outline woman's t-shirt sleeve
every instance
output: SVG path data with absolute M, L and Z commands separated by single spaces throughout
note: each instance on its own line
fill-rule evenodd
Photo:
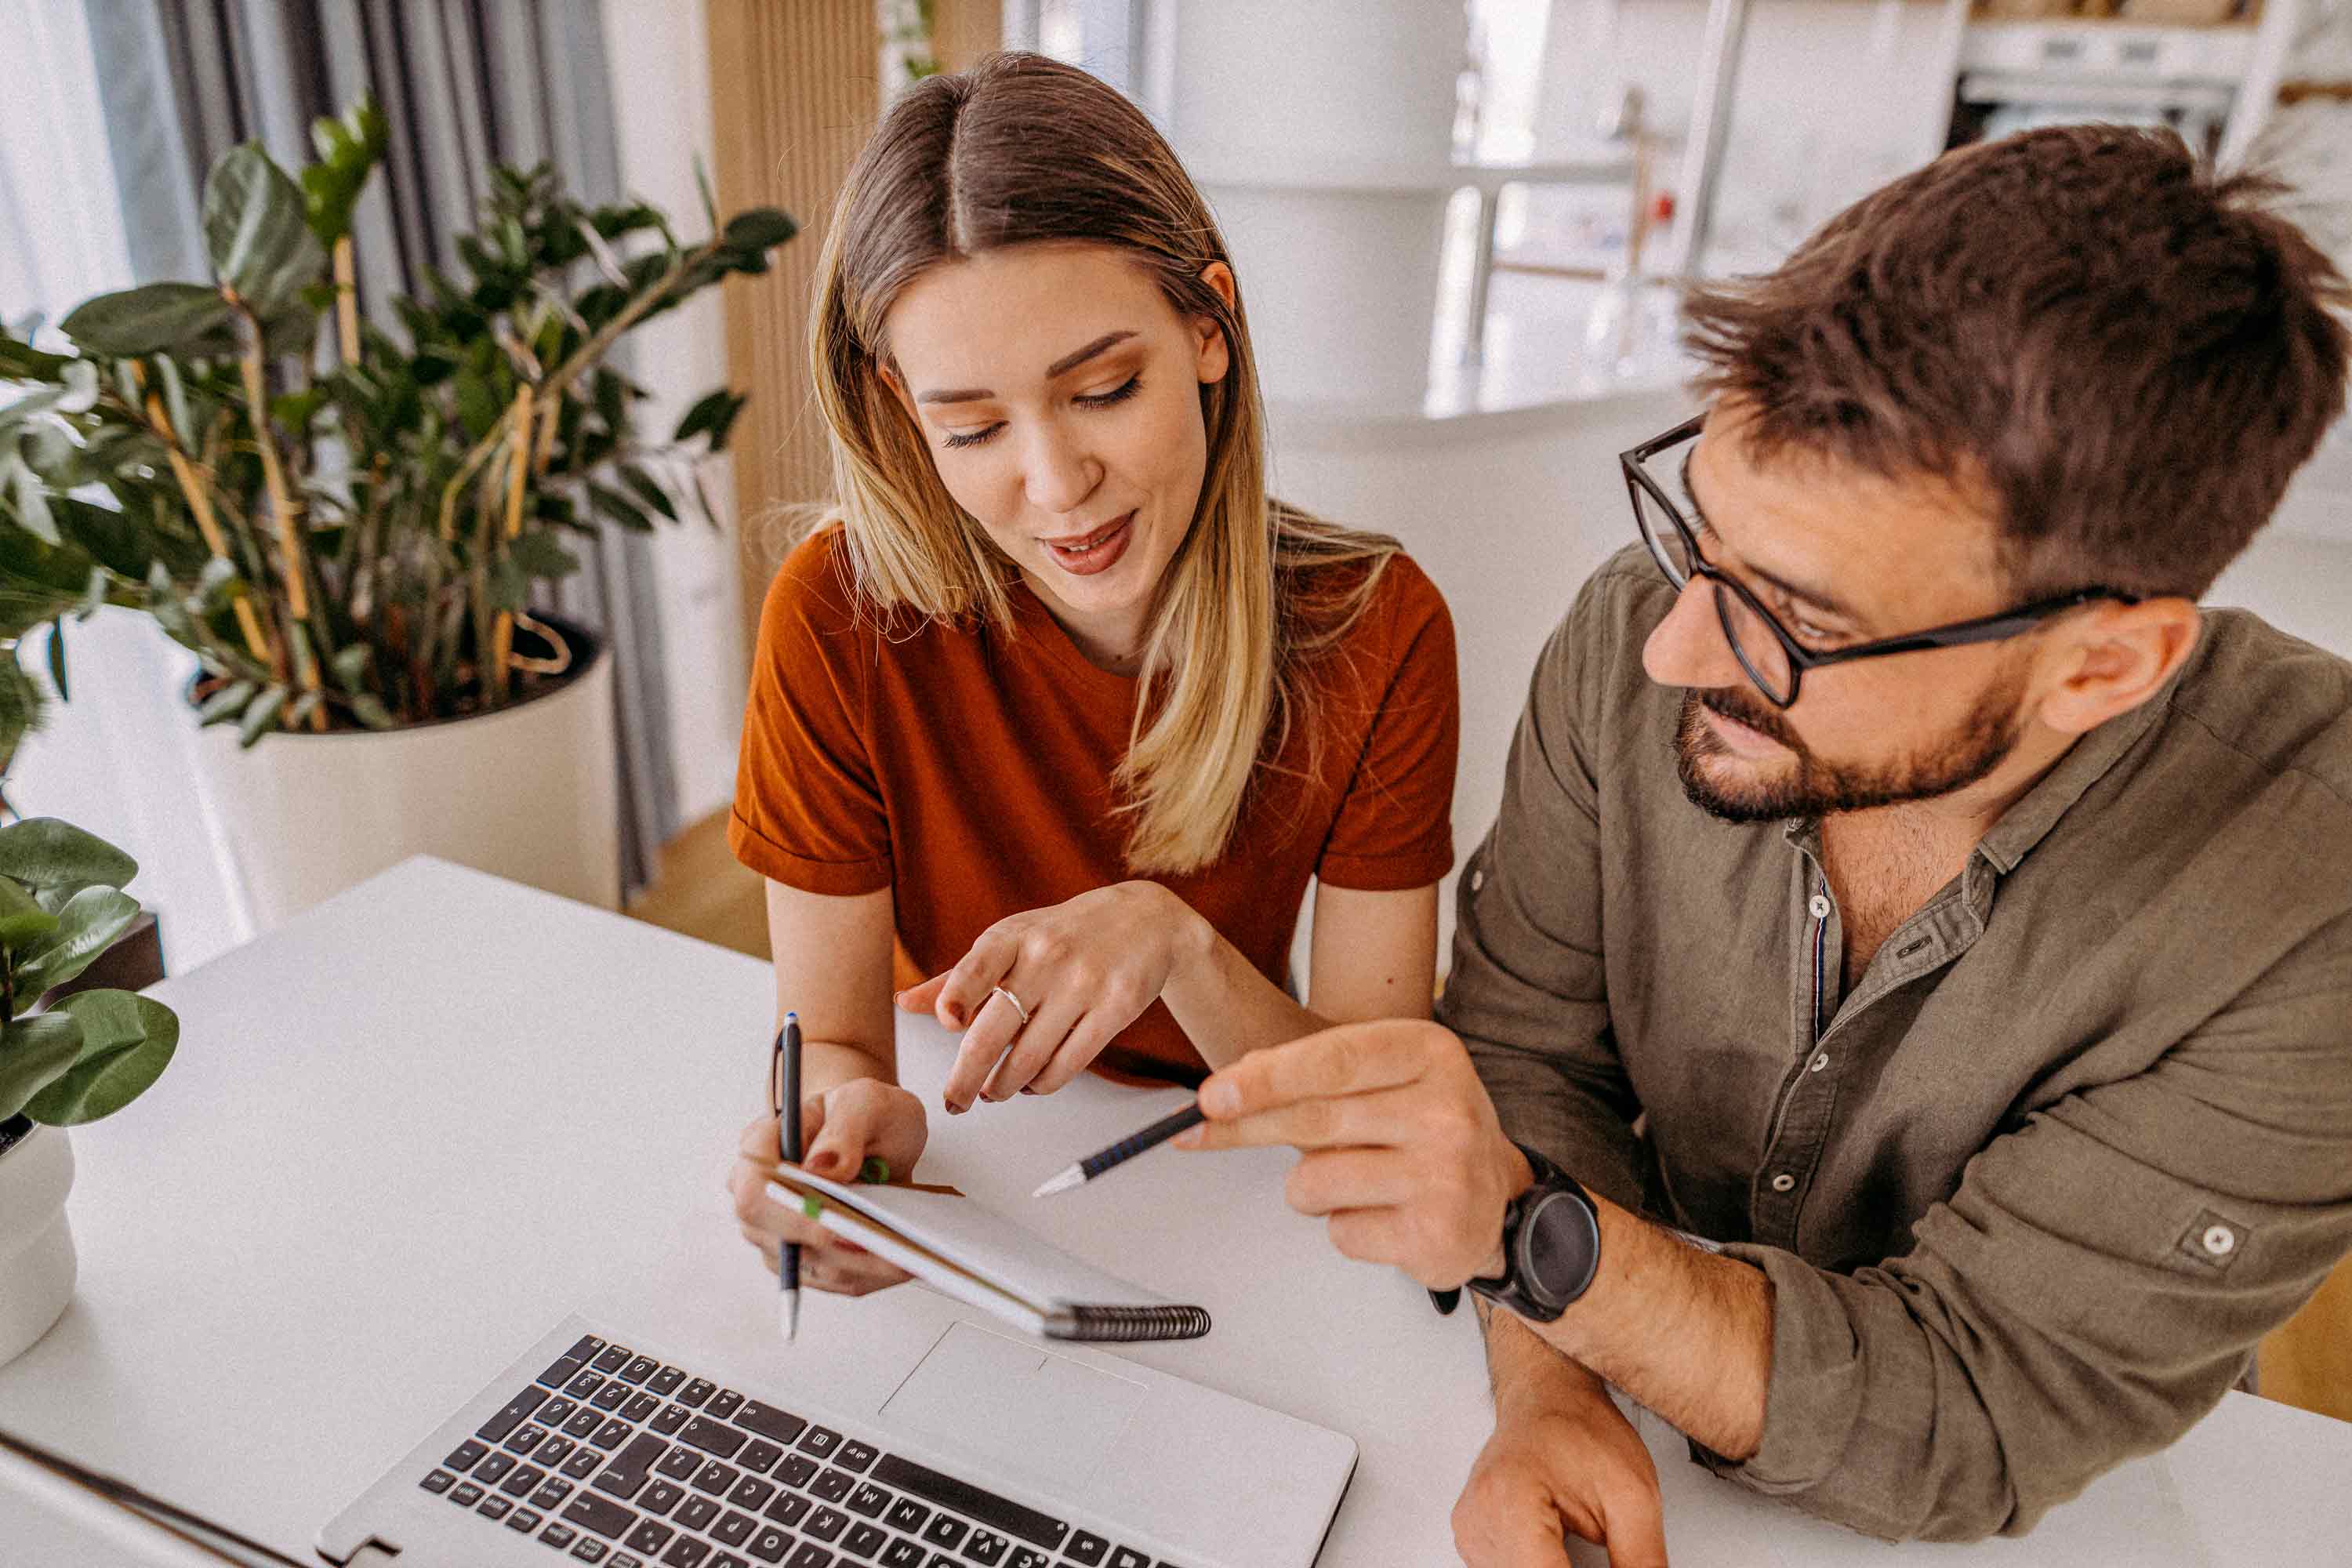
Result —
M 1365 620 L 1382 628 L 1382 658 L 1356 663 L 1387 672 L 1386 685 L 1366 693 L 1377 700 L 1369 733 L 1316 870 L 1319 882 L 1370 891 L 1408 889 L 1437 882 L 1451 868 L 1454 860 L 1451 815 L 1459 742 L 1459 703 L 1454 630 L 1444 598 L 1415 563 L 1401 554 L 1391 559 Z
M 801 890 L 827 895 L 859 895 L 892 885 L 888 815 L 866 739 L 871 663 L 835 529 L 804 541 L 787 559 L 766 595 L 752 666 L 729 843 L 738 860 L 766 877 Z

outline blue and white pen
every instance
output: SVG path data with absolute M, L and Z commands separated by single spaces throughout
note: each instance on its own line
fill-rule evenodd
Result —
M 779 1130 L 780 1156 L 785 1163 L 798 1164 L 802 1158 L 801 1072 L 802 1041 L 796 1012 L 788 1012 L 776 1040 L 772 1076 Z M 796 1339 L 800 1300 L 799 1281 L 800 1248 L 798 1243 L 785 1242 L 779 1250 L 780 1325 L 788 1342 Z

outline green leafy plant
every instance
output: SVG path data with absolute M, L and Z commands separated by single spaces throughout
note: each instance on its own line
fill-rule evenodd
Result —
M 694 404 L 665 444 L 641 438 L 631 408 L 647 394 L 605 361 L 624 334 L 733 272 L 759 273 L 796 226 L 782 211 L 753 208 L 720 224 L 704 184 L 708 238 L 681 242 L 662 213 L 639 202 L 588 207 L 568 197 L 551 169 L 495 168 L 477 226 L 453 242 L 467 279 L 425 268 L 425 298 L 389 300 L 399 336 L 362 319 L 356 306 L 351 214 L 387 144 L 383 120 L 367 102 L 313 128 L 318 161 L 290 176 L 254 144 L 229 152 L 209 174 L 202 210 L 211 280 L 152 284 L 86 300 L 58 322 L 72 353 L 35 347 L 32 330 L 0 331 L 0 384 L 17 391 L 0 409 L 0 647 L 43 631 L 52 684 L 66 689 L 65 623 L 110 603 L 142 608 L 199 658 L 201 721 L 237 724 L 247 744 L 276 728 L 389 727 L 500 708 L 562 673 L 570 650 L 527 610 L 532 584 L 579 569 L 566 539 L 610 525 L 646 531 L 688 507 L 713 518 L 698 464 L 722 447 L 745 399 L 721 387 Z M 26 676 L 15 658 L 0 659 L 0 752 L 23 731 L 11 717 L 34 706 Z
M 15 1117 L 56 1126 L 78 1125 L 111 1115 L 149 1089 L 169 1063 L 176 1047 L 180 1023 L 168 1006 L 130 992 L 100 988 L 76 992 L 44 1011 L 37 1006 L 43 994 L 80 975 L 134 923 L 141 906 L 122 889 L 138 870 L 133 858 L 92 835 L 54 818 L 29 818 L 0 828 L 0 1147 L 5 1147 Z

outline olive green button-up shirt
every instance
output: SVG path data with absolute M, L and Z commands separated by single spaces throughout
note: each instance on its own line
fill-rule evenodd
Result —
M 1454 955 L 1439 1016 L 1465 1039 L 1507 1131 L 1611 1199 L 1711 1240 L 1767 1273 L 1774 1288 L 1773 1355 L 1760 1448 L 1742 1466 L 1699 1456 L 1744 1485 L 1877 1536 L 1946 1538 L 2021 1531 L 2110 1466 L 2169 1444 L 2221 1399 L 2265 1333 L 2289 1317 L 2352 1245 L 2352 666 L 2239 612 L 2210 612 L 2190 662 L 2161 695 L 2084 737 L 1979 843 L 1963 872 L 1893 933 L 1853 983 L 1842 986 L 1840 911 L 1821 869 L 1815 825 L 1727 825 L 1682 794 L 1671 749 L 1680 695 L 1645 678 L 1641 649 L 1673 593 L 1637 547 L 1591 579 L 1541 657 L 1510 758 L 1499 816 L 1461 878 Z

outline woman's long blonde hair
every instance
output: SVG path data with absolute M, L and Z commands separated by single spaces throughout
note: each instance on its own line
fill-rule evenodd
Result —
M 1313 702 L 1301 671 L 1353 625 L 1397 542 L 1326 523 L 1269 499 L 1265 488 L 1263 413 L 1244 315 L 1202 279 L 1228 252 L 1202 198 L 1161 136 L 1128 100 L 1092 76 L 1039 55 L 1004 52 L 961 74 L 928 78 L 898 100 L 856 162 L 837 203 L 820 261 L 809 336 L 815 401 L 830 429 L 835 493 L 812 521 L 841 520 L 859 593 L 875 606 L 950 619 L 976 614 L 1010 631 L 1012 564 L 943 488 L 920 434 L 879 373 L 893 363 L 882 322 L 898 294 L 925 268 L 1008 246 L 1056 241 L 1116 245 L 1148 268 L 1180 316 L 1213 320 L 1230 350 L 1227 375 L 1200 390 L 1208 447 L 1201 495 L 1188 532 L 1165 571 L 1147 625 L 1135 726 L 1114 782 L 1132 822 L 1126 858 L 1138 873 L 1195 871 L 1224 853 L 1260 760 L 1270 758 Z M 1331 574 L 1311 569 L 1350 562 L 1366 569 Z

